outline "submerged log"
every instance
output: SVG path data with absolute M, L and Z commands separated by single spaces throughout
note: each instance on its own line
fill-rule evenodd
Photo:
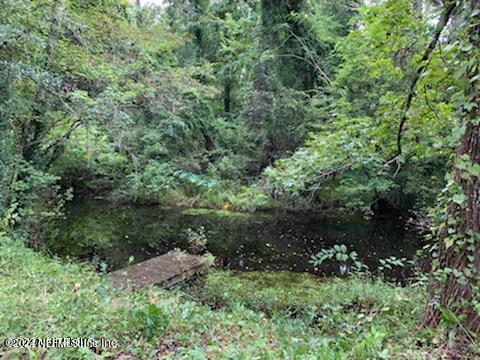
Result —
M 205 259 L 201 256 L 197 256 L 175 251 L 170 251 L 167 253 L 122 269 L 109 273 L 114 287 L 118 288 L 127 287 L 136 290 L 149 285 L 155 285 L 166 288 L 204 274 L 208 271 L 208 265 Z

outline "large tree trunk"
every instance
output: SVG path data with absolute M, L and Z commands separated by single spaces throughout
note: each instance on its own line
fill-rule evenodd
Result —
M 454 181 L 463 192 L 465 196 L 465 201 L 455 201 L 449 206 L 444 226 L 439 235 L 439 243 L 438 262 L 435 267 L 429 289 L 429 301 L 422 318 L 422 326 L 435 327 L 439 324 L 442 312 L 446 309 L 454 314 L 456 318 L 456 326 L 457 346 L 461 347 L 472 340 L 474 336 L 480 332 L 480 315 L 474 303 L 480 301 L 480 291 L 479 287 L 480 267 L 480 178 L 476 172 L 467 175 L 469 167 L 480 165 L 480 127 L 476 119 L 480 119 L 480 81 L 476 78 L 480 70 L 479 53 L 478 55 L 480 28 L 478 17 L 469 28 L 469 34 L 466 40 L 466 45 L 472 45 L 473 50 L 468 55 L 470 61 L 476 61 L 467 73 L 465 78 L 468 82 L 465 92 L 469 103 L 473 103 L 477 106 L 469 106 L 464 109 L 463 114 L 466 130 L 456 152 L 456 160 L 471 161 L 466 170 L 464 166 L 455 167 L 454 174 Z M 470 3 L 474 9 L 479 7 L 479 0 L 475 0 Z M 443 271 L 444 278 L 438 276 Z
M 471 305 L 461 306 L 460 301 L 465 300 L 469 302 L 479 299 L 478 287 L 479 283 L 477 278 L 480 274 L 480 241 L 468 233 L 479 234 L 480 228 L 480 177 L 473 177 L 468 180 L 461 177 L 461 170 L 457 169 L 455 173 L 455 181 L 462 188 L 467 199 L 466 205 L 462 207 L 456 203 L 450 206 L 448 213 L 448 217 L 445 227 L 440 236 L 439 269 L 456 269 L 465 274 L 466 269 L 469 276 L 465 276 L 467 281 L 460 283 L 455 275 L 450 274 L 445 281 L 436 280 L 432 281 L 429 294 L 430 300 L 423 317 L 423 325 L 438 326 L 441 311 L 436 304 L 449 309 L 462 318 L 462 325 L 474 332 L 480 332 L 480 316 Z M 480 127 L 470 123 L 467 127 L 465 134 L 457 152 L 457 156 L 468 155 L 474 164 L 480 164 Z M 448 219 L 458 219 L 454 229 L 456 234 L 462 234 L 462 239 L 466 240 L 462 246 L 450 245 L 446 239 L 452 237 L 452 231 L 449 231 Z M 468 271 L 469 266 L 474 271 Z M 461 242 L 457 240 L 457 244 Z M 436 290 L 440 290 L 439 294 Z

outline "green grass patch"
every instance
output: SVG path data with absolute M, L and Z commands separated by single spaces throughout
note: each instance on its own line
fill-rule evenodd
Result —
M 222 217 L 244 218 L 248 218 L 250 215 L 249 213 L 227 210 L 212 209 L 198 208 L 189 208 L 191 209 L 186 209 L 182 211 L 183 214 L 196 216 L 197 215 L 210 215 Z
M 15 349 L 0 347 L 0 359 L 32 358 L 65 359 L 100 359 L 104 358 L 141 359 L 359 359 L 389 358 L 402 359 L 424 359 L 425 350 L 417 347 L 416 341 L 419 336 L 416 323 L 424 298 L 423 289 L 410 287 L 401 288 L 379 282 L 364 284 L 357 279 L 320 281 L 314 277 L 283 272 L 277 273 L 245 273 L 237 275 L 223 271 L 212 271 L 202 288 L 198 287 L 192 294 L 179 291 L 167 291 L 152 287 L 135 293 L 124 290 L 113 290 L 106 276 L 96 273 L 86 265 L 66 262 L 45 257 L 0 234 L 0 333 L 3 339 L 9 337 L 60 337 L 110 339 L 118 341 L 120 347 L 113 349 L 38 349 Z
M 305 331 L 329 344 L 332 354 L 342 354 L 339 358 L 375 358 L 390 357 L 395 354 L 394 358 L 421 358 L 421 353 L 416 344 L 428 341 L 429 333 L 418 330 L 418 323 L 425 300 L 425 293 L 423 287 L 413 286 L 401 287 L 378 280 L 365 281 L 357 277 L 324 279 L 308 274 L 298 274 L 290 272 L 246 272 L 237 274 L 226 271 L 216 271 L 209 276 L 204 287 L 198 294 L 199 300 L 218 309 L 229 309 L 241 305 L 254 311 L 263 313 L 274 321 L 290 321 L 301 324 Z M 400 355 L 405 351 L 408 356 Z

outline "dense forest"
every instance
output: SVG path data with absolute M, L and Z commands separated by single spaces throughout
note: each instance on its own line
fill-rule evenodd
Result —
M 480 0 L 166 0 L 157 4 L 125 0 L 0 0 L 0 341 L 0 356 L 7 358 L 49 358 L 326 359 L 479 359 L 480 355 Z M 91 213 L 85 222 L 70 213 L 86 202 L 91 203 L 101 199 L 117 209 L 130 205 L 151 213 L 163 209 L 189 209 L 189 214 L 218 214 L 217 224 L 228 218 L 260 220 L 281 213 L 303 218 L 328 214 L 348 226 L 355 215 L 367 223 L 387 219 L 418 234 L 414 246 L 419 251 L 408 259 L 398 252 L 381 259 L 374 270 L 360 254 L 336 240 L 334 246 L 317 249 L 304 264 L 318 269 L 326 263 L 340 264 L 341 274 L 318 275 L 282 268 L 272 271 L 239 271 L 218 264 L 206 250 L 213 232 L 202 227 L 174 230 L 178 236 L 187 238 L 195 255 L 203 254 L 212 268 L 204 278 L 167 290 L 153 286 L 134 292 L 110 287 L 108 258 L 95 263 L 93 253 L 80 259 L 58 253 L 50 244 L 60 237 L 71 246 L 87 248 L 77 234 L 97 242 L 92 248 L 101 247 L 98 233 L 84 234 L 103 215 Z M 112 338 L 119 346 L 73 346 L 60 349 L 50 346 L 10 346 L 6 341 L 11 338 L 50 338 Z M 104 220 L 101 239 L 105 244 L 127 221 Z M 410 276 L 400 279 L 386 275 L 398 268 L 408 269 Z M 136 233 L 159 233 L 161 226 L 149 232 L 147 225 L 137 225 Z M 76 233 L 63 231 L 65 219 L 77 226 Z M 273 246 L 259 235 L 252 246 Z M 381 240 L 393 248 L 398 245 L 389 236 Z M 249 232 L 226 224 L 231 233 Z

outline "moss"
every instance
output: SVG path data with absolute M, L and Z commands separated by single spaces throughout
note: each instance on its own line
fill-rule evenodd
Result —
M 227 217 L 246 218 L 250 216 L 250 214 L 249 213 L 226 210 L 225 210 L 198 208 L 192 208 L 184 210 L 181 212 L 186 215 L 212 215 L 222 217 Z

